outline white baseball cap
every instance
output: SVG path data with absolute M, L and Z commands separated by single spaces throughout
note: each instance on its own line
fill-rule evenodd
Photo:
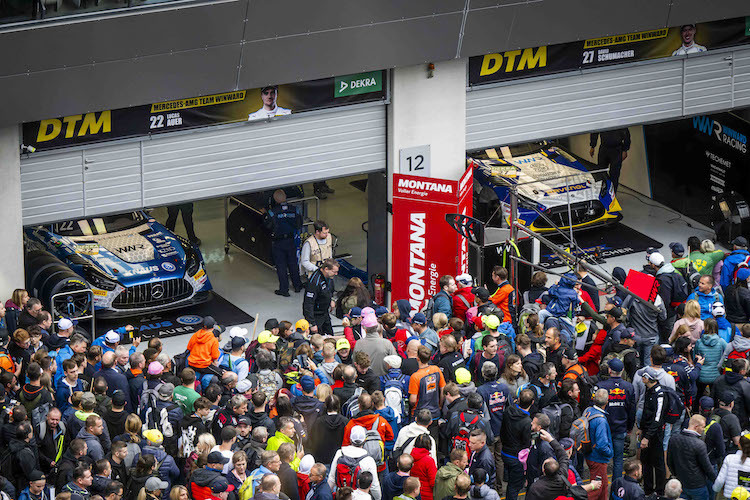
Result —
M 353 444 L 357 444 L 361 445 L 365 441 L 366 437 L 366 430 L 364 427 L 357 425 L 352 428 L 350 435 L 350 440 Z
M 71 320 L 67 318 L 61 318 L 58 322 L 58 330 L 66 330 L 74 326 Z
M 238 382 L 236 386 L 237 390 L 240 394 L 245 394 L 248 390 L 252 389 L 252 383 L 251 381 L 247 379 L 243 379 Z
M 109 330 L 105 335 L 105 342 L 108 343 L 112 344 L 120 342 L 121 339 L 119 334 L 112 330 Z
M 248 331 L 246 328 L 242 328 L 237 326 L 231 328 L 229 333 L 231 338 L 232 337 L 243 337 L 247 335 Z
M 652 265 L 656 266 L 660 266 L 664 264 L 665 260 L 663 256 L 658 252 L 654 252 L 649 255 L 649 261 Z
M 466 273 L 465 273 L 458 276 L 456 276 L 455 280 L 465 286 L 469 286 L 473 285 L 473 278 L 470 274 Z

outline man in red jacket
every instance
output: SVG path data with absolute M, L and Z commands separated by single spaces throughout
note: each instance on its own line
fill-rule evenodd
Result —
M 467 273 L 456 276 L 457 291 L 452 298 L 452 306 L 453 316 L 459 318 L 464 321 L 466 321 L 466 313 L 468 309 L 474 306 L 475 297 L 472 293 L 473 279 L 471 275 Z
M 347 446 L 351 444 L 351 435 L 352 429 L 356 426 L 361 426 L 368 430 L 373 429 L 377 422 L 377 430 L 381 437 L 384 443 L 395 440 L 393 431 L 389 423 L 380 415 L 374 412 L 374 407 L 371 396 L 367 392 L 363 392 L 358 398 L 359 412 L 356 418 L 351 419 L 347 424 L 345 428 L 342 446 Z M 387 465 L 384 463 L 378 466 L 378 473 L 383 472 Z

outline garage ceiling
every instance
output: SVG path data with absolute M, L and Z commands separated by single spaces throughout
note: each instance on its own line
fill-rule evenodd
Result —
M 73 18 L 58 18 L 39 23 L 4 27 L 0 32 L 0 92 L 6 96 L 0 126 L 47 118 L 246 88 L 273 83 L 285 83 L 470 56 L 490 52 L 569 41 L 661 27 L 750 15 L 750 2 L 739 0 L 708 2 L 704 0 L 631 0 L 627 2 L 603 2 L 599 0 L 402 0 L 316 0 L 222 0 L 207 2 L 171 3 Z

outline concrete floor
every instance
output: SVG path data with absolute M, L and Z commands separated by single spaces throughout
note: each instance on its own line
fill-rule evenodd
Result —
M 266 320 L 273 317 L 294 322 L 302 317 L 301 312 L 302 294 L 294 294 L 289 298 L 278 297 L 273 292 L 278 285 L 275 271 L 232 247 L 228 256 L 224 252 L 224 211 L 223 198 L 196 202 L 194 215 L 197 235 L 203 240 L 202 250 L 207 266 L 207 271 L 215 290 L 221 295 L 248 313 L 259 318 L 256 323 L 243 326 L 260 333 Z M 337 192 L 320 202 L 320 217 L 327 222 L 339 239 L 338 253 L 352 253 L 351 262 L 361 268 L 366 268 L 366 236 L 360 225 L 367 220 L 367 196 L 349 184 L 353 180 L 364 179 L 365 175 L 328 181 Z M 669 258 L 668 243 L 679 240 L 685 246 L 688 236 L 695 235 L 702 239 L 713 235 L 708 228 L 687 218 L 667 222 L 680 215 L 658 203 L 622 186 L 618 198 L 624 210 L 623 223 L 663 243 L 662 253 Z M 609 259 L 600 267 L 609 273 L 616 265 L 627 269 L 640 269 L 644 262 L 644 254 L 634 254 Z M 189 336 L 163 338 L 166 352 L 173 355 L 183 351 L 188 341 Z M 166 208 L 155 209 L 153 215 L 162 222 L 166 220 Z M 181 218 L 176 228 L 179 234 L 184 234 Z M 312 193 L 312 186 L 305 186 L 305 193 Z M 341 289 L 345 283 L 341 279 L 336 288 Z M 551 275 L 550 284 L 558 279 Z M 334 325 L 341 322 L 334 318 Z

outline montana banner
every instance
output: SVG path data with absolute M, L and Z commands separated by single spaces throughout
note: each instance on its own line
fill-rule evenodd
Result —
M 569 43 L 514 50 L 469 58 L 469 85 L 480 85 L 526 77 L 602 66 L 703 52 L 722 48 L 750 44 L 750 35 L 747 29 L 747 17 L 732 19 L 608 36 Z
M 303 82 L 180 99 L 137 106 L 47 119 L 23 124 L 23 143 L 34 147 L 38 150 L 44 150 L 132 137 L 136 137 L 206 126 L 246 121 L 262 121 L 274 116 L 292 115 L 302 112 L 350 104 L 383 100 L 386 95 L 384 70 Z
M 393 195 L 393 214 L 392 271 L 391 282 L 392 300 L 408 299 L 415 310 L 423 310 L 428 300 L 440 290 L 439 278 L 444 275 L 454 276 L 468 271 L 468 248 L 465 240 L 444 220 L 447 213 L 459 213 L 472 216 L 472 193 L 473 183 L 472 170 L 468 169 L 459 182 L 455 181 L 398 174 L 394 174 Z
M 711 205 L 717 196 L 737 192 L 746 200 L 750 200 L 750 183 L 748 141 L 750 134 L 750 124 L 733 113 L 721 113 L 712 115 L 701 115 L 667 123 L 643 126 L 653 198 L 685 215 L 705 224 L 711 224 Z

